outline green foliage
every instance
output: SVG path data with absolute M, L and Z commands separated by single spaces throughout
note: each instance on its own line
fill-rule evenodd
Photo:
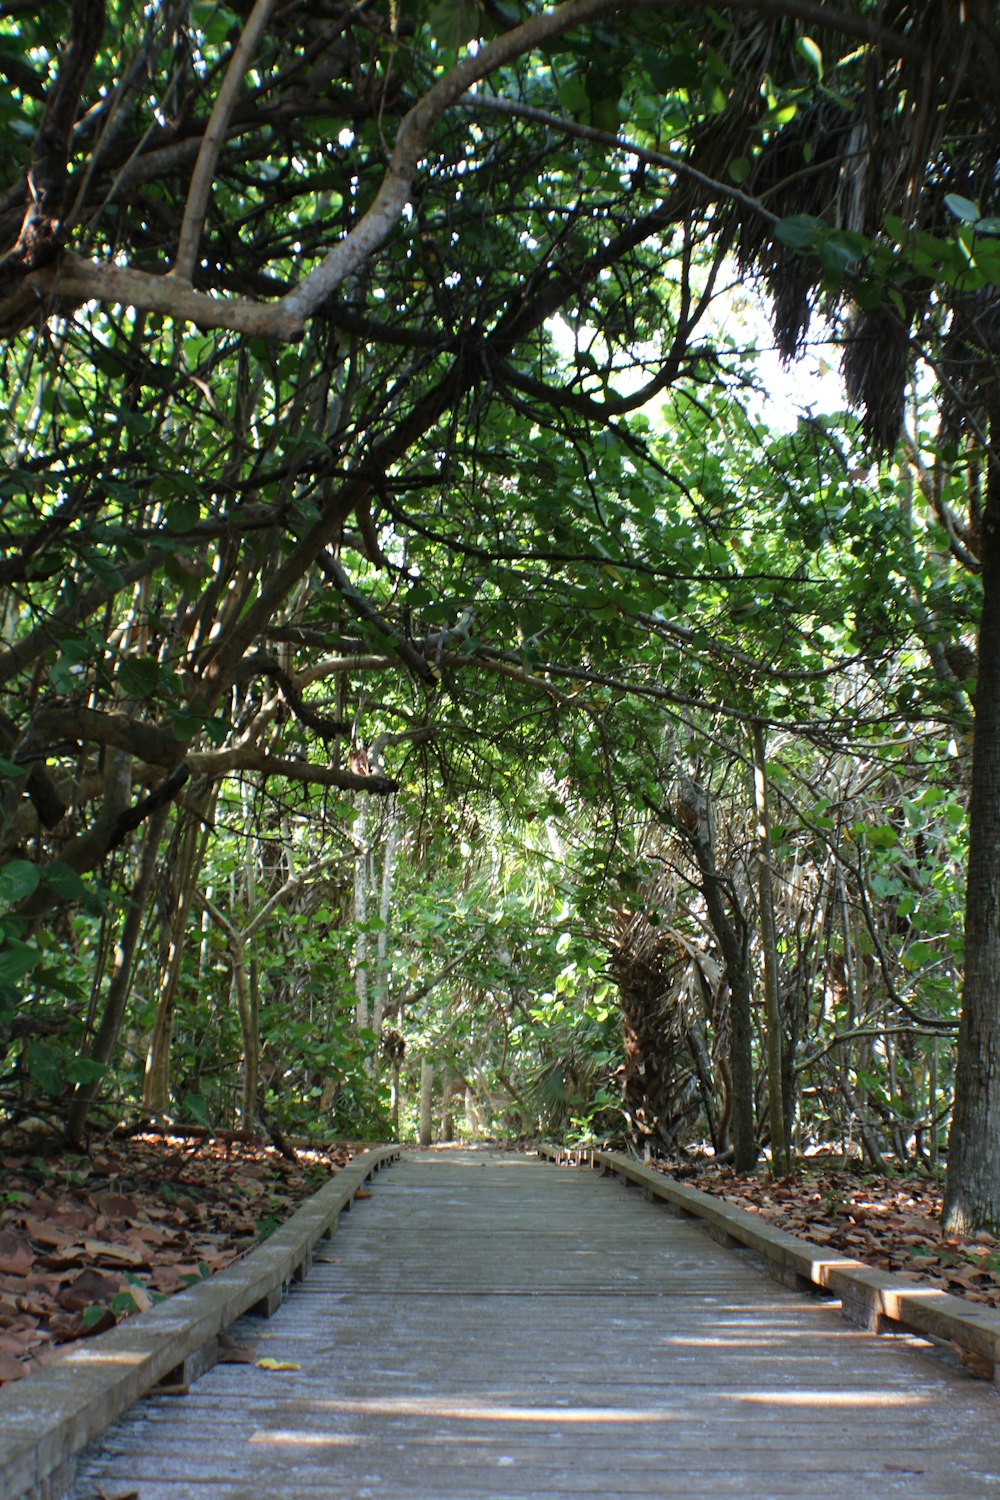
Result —
M 346 241 L 376 201 L 401 118 L 455 63 L 487 49 L 497 21 L 473 0 L 422 0 L 409 13 L 318 31 L 307 6 L 277 13 L 218 158 L 192 281 L 203 301 L 197 323 L 107 294 L 60 299 L 47 323 L 9 321 L 4 353 L 0 903 L 0 1110 L 99 1088 L 107 1119 L 144 1110 L 213 1125 L 256 1114 L 295 1133 L 387 1134 L 398 1068 L 405 1126 L 422 1056 L 471 1103 L 459 1130 L 617 1132 L 620 1022 L 603 955 L 617 908 L 642 900 L 654 926 L 706 945 L 691 867 L 651 896 L 679 768 L 704 773 L 752 926 L 745 723 L 765 719 L 775 738 L 776 859 L 790 895 L 779 940 L 788 981 L 790 1062 L 834 1041 L 839 1027 L 954 1016 L 962 953 L 960 888 L 966 845 L 963 781 L 972 679 L 940 665 L 971 640 L 979 584 L 961 565 L 953 517 L 989 467 L 915 398 L 912 444 L 880 469 L 867 461 L 857 423 L 842 412 L 806 411 L 790 424 L 760 400 L 767 377 L 718 248 L 758 234 L 745 259 L 768 283 L 767 256 L 812 305 L 888 315 L 909 331 L 918 292 L 981 293 L 1000 276 L 996 203 L 967 199 L 950 174 L 972 132 L 941 139 L 941 205 L 918 227 L 887 201 L 877 222 L 848 227 L 806 189 L 843 151 L 822 136 L 849 128 L 875 51 L 828 28 L 813 38 L 780 18 L 669 8 L 607 14 L 503 63 L 423 138 L 405 206 L 295 337 L 240 327 L 241 307 L 271 305 Z M 190 3 L 167 38 L 160 14 L 115 4 L 78 104 L 70 154 L 70 249 L 83 261 L 159 279 L 172 263 L 198 141 L 245 19 L 241 8 Z M 9 204 L 19 204 L 71 8 L 56 7 L 64 26 L 20 8 L 5 23 L 11 85 L 0 104 Z M 168 806 L 115 1021 L 116 965 L 156 801 Z M 884 1110 L 919 1117 L 885 1056 L 838 1053 Z M 347 779 L 360 766 L 397 784 L 392 818 L 386 797 Z M 895 1069 L 930 1089 L 918 1042 Z M 931 308 L 919 336 L 933 345 L 946 319 Z M 777 191 L 764 174 L 772 150 L 782 154 Z M 94 1056 L 108 1015 L 110 1062 Z M 725 1017 L 702 1015 L 710 1042 Z

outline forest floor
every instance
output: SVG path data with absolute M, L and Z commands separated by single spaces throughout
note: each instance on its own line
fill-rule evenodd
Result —
M 914 1174 L 886 1175 L 848 1170 L 818 1158 L 809 1158 L 796 1176 L 774 1179 L 764 1173 L 740 1176 L 725 1167 L 708 1165 L 692 1176 L 690 1166 L 652 1162 L 659 1170 L 682 1177 L 692 1185 L 817 1246 L 834 1249 L 874 1268 L 916 1276 L 919 1280 L 975 1302 L 1000 1307 L 1000 1241 L 985 1232 L 971 1237 L 946 1235 L 941 1228 L 942 1184 L 931 1176 Z
M 92 1335 L 233 1263 L 253 1248 L 352 1157 L 351 1146 L 299 1150 L 294 1161 L 259 1141 L 150 1134 L 108 1137 L 84 1153 L 46 1149 L 45 1141 L 0 1145 L 0 1386 L 58 1359 L 70 1344 Z

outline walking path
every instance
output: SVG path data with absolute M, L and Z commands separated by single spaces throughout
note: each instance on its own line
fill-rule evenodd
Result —
M 156 1396 L 139 1404 L 82 1457 L 75 1498 L 135 1495 L 145 1500 L 538 1500 L 811 1497 L 833 1500 L 1000 1498 L 1000 1399 L 992 1388 L 952 1369 L 908 1339 L 852 1330 L 830 1304 L 776 1285 L 742 1254 L 721 1248 L 696 1223 L 680 1219 L 617 1181 L 501 1153 L 459 1150 L 411 1154 L 378 1177 L 372 1198 L 358 1203 L 271 1320 L 244 1318 L 232 1332 L 240 1342 L 301 1369 L 277 1373 L 249 1365 L 219 1365 L 181 1397 Z

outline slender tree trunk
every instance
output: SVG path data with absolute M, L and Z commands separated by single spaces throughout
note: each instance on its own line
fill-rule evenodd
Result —
M 738 1173 L 755 1171 L 758 1159 L 754 1105 L 754 1090 L 752 1056 L 753 1031 L 749 956 L 744 953 L 744 961 L 730 970 L 730 1069 L 732 1080 L 732 1108 L 731 1129 L 733 1144 L 733 1166 Z
M 93 1062 L 107 1065 L 112 1059 L 124 1017 L 131 986 L 134 959 L 142 924 L 146 900 L 156 867 L 159 842 L 168 813 L 165 807 L 157 810 L 147 821 L 135 882 L 127 901 L 122 930 L 103 1012 L 89 1055 Z M 78 1086 L 71 1103 L 67 1120 L 67 1137 L 77 1143 L 82 1139 L 88 1116 L 100 1085 L 100 1076 Z
M 752 1172 L 757 1164 L 752 1051 L 752 977 L 747 923 L 734 890 L 717 869 L 712 814 L 707 791 L 690 778 L 683 779 L 680 798 L 672 820 L 678 831 L 686 838 L 696 857 L 711 925 L 722 952 L 729 991 L 729 1063 L 732 1109 L 730 1122 L 736 1171 Z
M 424 1057 L 421 1061 L 420 1082 L 420 1104 L 418 1141 L 421 1146 L 427 1146 L 431 1144 L 433 1133 L 432 1112 L 434 1068 L 431 1062 Z
M 401 1067 L 399 1061 L 394 1060 L 392 1067 L 391 1102 L 391 1118 L 394 1138 L 398 1140 L 400 1125 L 400 1095 Z
M 177 993 L 181 974 L 192 898 L 204 860 L 210 835 L 210 828 L 193 818 L 184 833 L 175 892 L 175 902 L 170 924 L 166 963 L 160 980 L 157 1010 L 148 1050 L 143 1089 L 142 1107 L 148 1114 L 161 1114 L 168 1109 L 170 1088 L 169 1076 L 170 1054 Z M 215 791 L 198 801 L 197 809 L 204 817 L 215 803 Z
M 758 902 L 763 955 L 765 1008 L 767 1021 L 768 1111 L 771 1142 L 771 1165 L 773 1176 L 784 1176 L 790 1171 L 783 1094 L 783 1067 L 782 1022 L 779 997 L 776 930 L 774 912 L 766 754 L 763 726 L 755 720 L 752 731 L 755 799 L 758 846 Z
M 233 983 L 239 1019 L 243 1052 L 243 1073 L 241 1115 L 241 1123 L 244 1129 L 253 1130 L 256 1121 L 259 1068 L 259 1039 L 257 1022 L 246 958 L 246 952 L 242 934 L 232 928 L 228 934 L 233 973 Z
M 382 867 L 379 911 L 380 925 L 377 937 L 376 971 L 371 1022 L 372 1030 L 378 1035 L 381 1031 L 387 1005 L 389 972 L 388 953 L 390 919 L 395 870 L 395 861 L 399 838 L 399 827 L 396 812 L 395 798 L 391 797 L 388 804 Z
M 368 936 L 365 926 L 368 916 L 368 897 L 370 877 L 370 852 L 367 831 L 367 812 L 366 799 L 362 796 L 360 809 L 356 824 L 356 835 L 359 847 L 355 856 L 354 917 L 357 930 L 355 945 L 354 972 L 355 994 L 355 1022 L 359 1030 L 368 1028 L 370 1019 L 368 973 Z
M 970 846 L 966 896 L 965 975 L 943 1219 L 948 1233 L 970 1233 L 981 1230 L 1000 1235 L 1000 479 L 997 443 L 1000 438 L 1000 413 L 993 412 L 991 454 L 981 549 L 983 599 L 980 626 L 970 809 Z
M 453 1111 L 454 1099 L 461 1087 L 459 1080 L 449 1074 L 445 1078 L 442 1090 L 440 1141 L 450 1143 L 454 1138 Z

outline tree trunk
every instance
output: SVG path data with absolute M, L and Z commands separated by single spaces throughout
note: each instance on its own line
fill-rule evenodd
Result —
M 142 1097 L 143 1110 L 152 1115 L 164 1114 L 169 1104 L 169 1063 L 176 1001 L 185 949 L 185 942 L 193 893 L 204 861 L 210 835 L 210 812 L 218 795 L 215 788 L 210 794 L 198 800 L 193 810 L 196 814 L 185 830 L 178 865 L 179 871 L 174 887 L 174 907 L 171 917 L 166 962 L 160 981 L 156 1015 L 148 1049 Z
M 767 1081 L 772 1174 L 779 1177 L 788 1174 L 789 1162 L 783 1094 L 783 1045 L 777 962 L 777 945 L 774 913 L 766 755 L 763 725 L 755 720 L 752 730 L 755 800 L 758 846 L 758 902 L 763 956 L 765 1007 L 767 1023 Z
M 455 1097 L 461 1091 L 461 1085 L 459 1080 L 449 1073 L 445 1078 L 442 1091 L 440 1141 L 448 1143 L 452 1142 L 454 1138 L 453 1105 Z
M 1000 626 L 1000 473 L 993 443 L 981 548 L 983 598 L 980 625 L 970 808 L 970 846 L 966 896 L 965 975 L 943 1219 L 948 1233 L 1000 1232 Z M 992 439 L 1000 438 L 1000 417 L 995 412 L 991 428 Z
M 354 966 L 355 999 L 355 1020 L 358 1030 L 368 1029 L 370 1019 L 368 981 L 368 936 L 365 925 L 368 918 L 368 898 L 370 878 L 370 852 L 367 831 L 367 813 L 366 798 L 361 797 L 359 814 L 356 823 L 356 837 L 359 845 L 355 857 L 354 912 L 356 932 Z
M 421 1060 L 420 1087 L 419 1130 L 418 1139 L 420 1146 L 427 1146 L 431 1144 L 433 1132 L 432 1117 L 433 1083 L 434 1065 L 425 1058 Z
M 401 1067 L 398 1060 L 394 1060 L 392 1066 L 391 1103 L 391 1117 L 394 1139 L 399 1140 L 400 1120 L 400 1095 Z
M 377 948 L 375 981 L 371 1025 L 377 1036 L 381 1033 L 388 998 L 389 978 L 388 946 L 396 856 L 399 840 L 399 827 L 397 818 L 395 797 L 391 797 L 388 802 L 383 849 L 379 914 L 380 924 L 377 936 Z M 374 1053 L 371 1065 L 374 1071 Z
M 141 930 L 147 895 L 156 869 L 159 842 L 168 810 L 164 807 L 155 811 L 147 822 L 135 881 L 127 901 L 121 934 L 103 1013 L 89 1055 L 94 1062 L 107 1065 L 113 1057 L 130 992 L 134 957 Z M 98 1091 L 100 1080 L 100 1076 L 78 1086 L 69 1109 L 66 1132 L 71 1141 L 79 1143 L 82 1139 L 90 1109 Z
M 680 795 L 673 819 L 675 828 L 687 839 L 697 861 L 710 922 L 722 953 L 729 990 L 729 1067 L 731 1082 L 731 1127 L 735 1169 L 739 1172 L 752 1172 L 757 1164 L 752 1047 L 752 980 L 748 928 L 735 891 L 717 870 L 712 813 L 707 791 L 687 776 L 679 787 Z
M 232 929 L 228 934 L 233 973 L 233 987 L 237 1004 L 243 1052 L 243 1077 L 241 1111 L 241 1124 L 244 1129 L 253 1130 L 256 1122 L 259 1063 L 259 1041 L 257 1021 L 246 960 L 245 947 L 242 934 Z

